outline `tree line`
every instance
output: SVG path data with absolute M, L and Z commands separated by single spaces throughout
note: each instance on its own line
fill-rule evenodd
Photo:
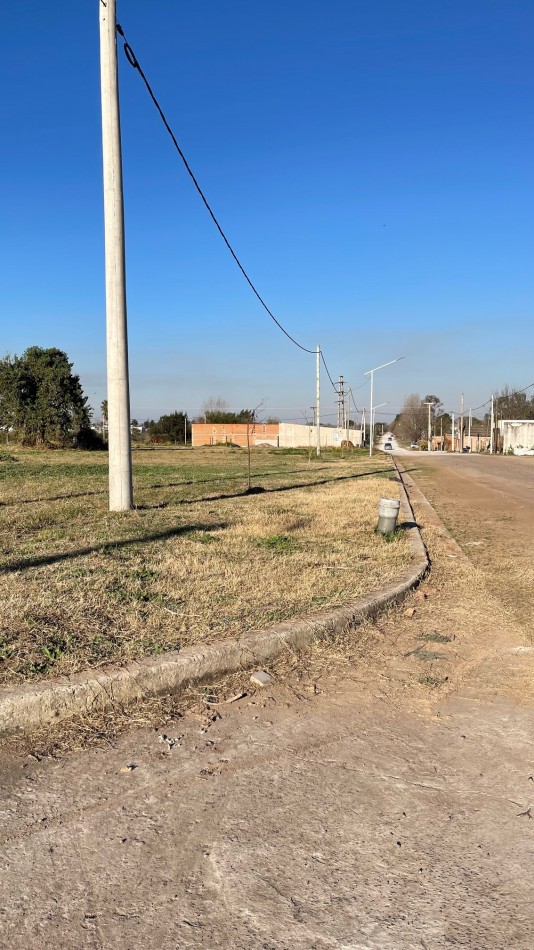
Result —
M 21 356 L 6 355 L 0 362 L 0 429 L 4 430 L 6 437 L 30 446 L 105 448 L 107 432 L 107 399 L 101 403 L 102 420 L 99 426 L 93 426 L 91 420 L 93 411 L 84 393 L 79 376 L 73 372 L 73 366 L 66 353 L 56 348 L 42 348 L 36 346 L 28 348 Z M 183 444 L 190 432 L 191 421 L 213 424 L 252 423 L 256 422 L 256 411 L 249 408 L 231 412 L 223 399 L 210 397 L 202 408 L 201 414 L 190 421 L 186 412 L 177 410 L 160 416 L 158 420 L 147 419 L 140 424 L 135 418 L 131 420 L 132 439 L 152 442 Z
M 399 439 L 413 443 L 423 442 L 427 440 L 428 428 L 428 404 L 430 403 L 431 430 L 435 434 L 450 434 L 452 427 L 452 415 L 443 411 L 443 403 L 438 396 L 431 394 L 421 399 L 420 394 L 414 393 L 407 396 L 401 409 L 391 424 L 391 429 Z M 525 393 L 514 389 L 506 384 L 494 397 L 494 409 L 495 419 L 525 420 L 534 419 L 534 396 L 529 399 Z M 481 418 L 472 416 L 472 427 L 487 427 L 489 435 L 490 413 L 488 408 Z M 467 408 L 464 414 L 464 428 L 467 432 Z

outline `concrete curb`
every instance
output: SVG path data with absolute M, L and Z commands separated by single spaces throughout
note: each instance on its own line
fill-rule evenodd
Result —
M 401 491 L 401 513 L 408 528 L 411 547 L 416 563 L 393 582 L 345 607 L 310 615 L 305 619 L 291 620 L 241 638 L 222 641 L 216 644 L 170 652 L 155 660 L 151 658 L 123 667 L 97 672 L 86 672 L 62 679 L 7 689 L 0 694 L 0 736 L 29 733 L 50 724 L 76 716 L 104 710 L 139 699 L 172 693 L 187 685 L 207 680 L 254 665 L 264 665 L 288 649 L 292 651 L 306 648 L 313 640 L 326 638 L 373 617 L 386 607 L 400 602 L 423 579 L 429 568 L 429 561 L 400 472 L 398 468 Z

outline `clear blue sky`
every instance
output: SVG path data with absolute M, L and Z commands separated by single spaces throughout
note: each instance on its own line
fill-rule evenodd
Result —
M 118 17 L 211 203 L 261 293 L 289 331 L 310 348 L 320 342 L 332 373 L 359 387 L 366 369 L 403 354 L 407 359 L 377 375 L 376 402 L 388 401 L 393 412 L 409 392 L 436 393 L 454 410 L 463 389 L 467 406 L 482 403 L 494 387 L 534 382 L 534 126 L 534 5 L 531 0 L 366 0 L 273 0 L 268 4 L 212 0 L 146 2 L 118 0 Z M 28 345 L 57 346 L 67 351 L 95 408 L 105 396 L 105 336 L 98 27 L 98 1 L 29 0 L 3 6 L 1 35 L 2 111 L 2 351 L 19 353 Z M 125 191 L 132 414 L 138 418 L 183 408 L 194 414 L 209 395 L 225 397 L 231 406 L 254 406 L 265 398 L 268 413 L 295 419 L 315 401 L 314 359 L 293 347 L 263 313 L 232 262 L 177 157 L 136 73 L 119 51 Z M 333 412 L 334 396 L 324 380 L 324 412 Z M 369 401 L 365 387 L 356 393 L 358 405 Z

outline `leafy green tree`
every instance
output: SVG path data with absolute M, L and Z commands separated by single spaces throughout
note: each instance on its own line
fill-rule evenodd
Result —
M 185 437 L 185 426 L 187 419 L 187 413 L 175 411 L 173 413 L 161 416 L 158 422 L 151 422 L 148 429 L 151 440 L 156 441 L 164 442 L 184 443 Z
M 193 421 L 200 423 L 219 424 L 225 424 L 238 423 L 245 424 L 255 421 L 254 410 L 247 409 L 243 409 L 237 412 L 228 410 L 228 403 L 220 397 L 216 398 L 210 397 L 202 407 L 202 414 Z
M 6 356 L 0 363 L 0 416 L 6 419 L 6 423 L 20 431 L 23 443 L 30 445 L 56 443 L 66 445 L 76 441 L 82 431 L 90 429 L 90 410 L 78 376 L 72 373 L 72 365 L 64 352 L 56 348 L 29 347 L 21 356 Z

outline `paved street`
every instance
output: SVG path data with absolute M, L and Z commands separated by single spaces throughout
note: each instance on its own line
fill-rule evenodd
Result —
M 299 660 L 292 660 L 293 672 L 280 670 L 275 686 L 230 704 L 206 707 L 201 698 L 184 717 L 166 725 L 165 734 L 178 741 L 170 753 L 154 729 L 132 729 L 110 746 L 41 760 L 9 750 L 2 759 L 1 802 L 2 816 L 0 946 L 15 950 L 86 950 L 173 950 L 177 948 L 410 950 L 464 947 L 474 950 L 530 950 L 534 944 L 534 885 L 529 870 L 534 859 L 533 654 L 527 631 L 486 583 L 484 572 L 457 556 L 421 508 L 417 514 L 433 559 L 433 574 L 424 595 L 414 596 L 415 616 L 408 618 L 404 607 L 385 616 L 350 644 L 340 645 L 316 672 L 315 659 L 299 679 Z M 526 492 L 531 462 L 512 470 L 508 459 L 459 459 L 440 462 L 450 474 L 447 491 L 434 473 L 438 463 L 419 460 L 417 475 L 456 511 L 459 484 L 501 486 L 500 478 Z M 523 502 L 507 507 L 518 526 Z

